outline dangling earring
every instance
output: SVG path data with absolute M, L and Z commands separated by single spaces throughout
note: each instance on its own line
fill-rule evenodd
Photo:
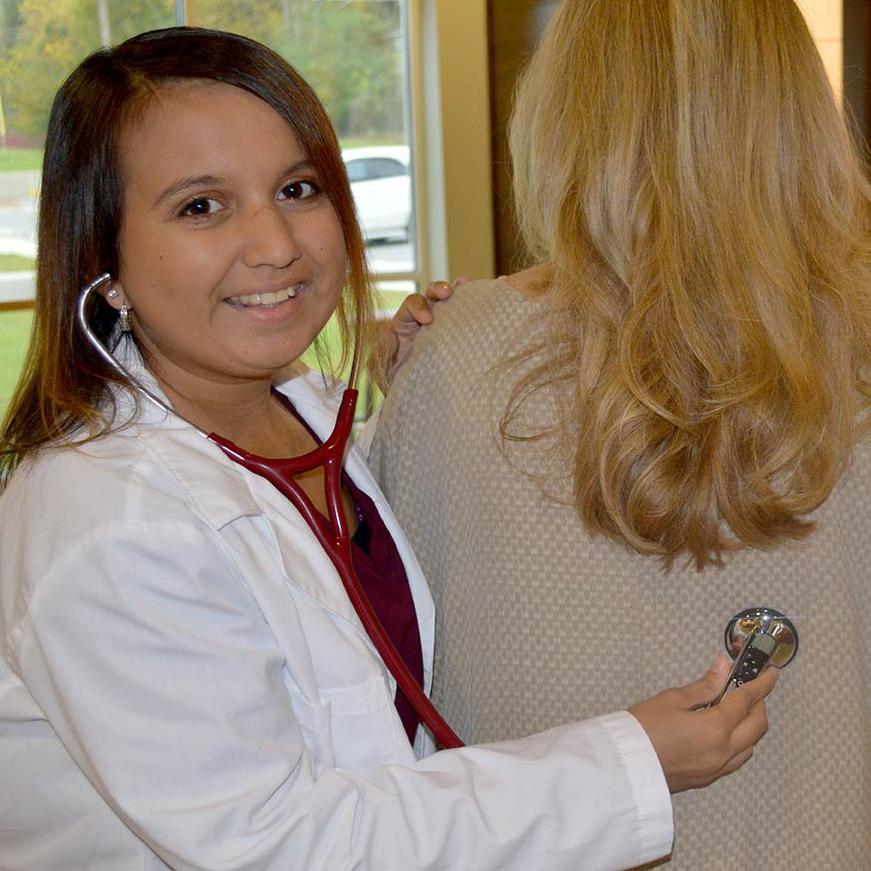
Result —
M 129 314 L 130 310 L 125 302 L 119 310 L 119 322 L 121 331 L 127 333 L 131 331 L 130 320 Z M 107 291 L 106 296 L 107 300 L 116 301 L 120 298 L 120 294 L 117 288 L 113 287 Z

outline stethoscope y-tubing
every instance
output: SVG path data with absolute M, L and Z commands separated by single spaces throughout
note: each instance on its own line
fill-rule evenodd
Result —
M 352 428 L 358 390 L 349 388 L 344 391 L 334 429 L 330 435 L 318 448 L 304 455 L 276 463 L 246 452 L 214 433 L 208 435 L 229 457 L 272 483 L 294 506 L 304 518 L 333 564 L 366 632 L 400 689 L 440 746 L 445 749 L 460 747 L 464 744 L 450 727 L 423 691 L 384 629 L 365 592 L 352 566 L 349 535 L 341 501 L 341 468 L 346 445 Z M 324 486 L 329 515 L 329 525 L 303 490 L 294 482 L 286 478 L 282 473 L 299 474 L 320 466 L 324 467 Z
M 103 344 L 90 327 L 87 318 L 87 304 L 89 296 L 112 277 L 105 273 L 87 285 L 80 293 L 77 308 L 79 326 L 94 351 L 138 392 L 166 413 L 179 417 L 194 428 L 196 432 L 216 445 L 232 460 L 267 480 L 286 497 L 302 516 L 329 557 L 366 632 L 403 694 L 439 745 L 445 749 L 461 747 L 463 743 L 437 710 L 409 670 L 375 612 L 353 568 L 348 530 L 341 499 L 341 470 L 347 444 L 353 424 L 357 395 L 355 387 L 358 369 L 359 334 L 356 342 L 349 387 L 344 392 L 334 427 L 327 439 L 312 451 L 297 457 L 274 461 L 247 452 L 215 433 L 207 433 L 186 419 L 160 398 L 137 381 Z M 320 466 L 324 467 L 324 488 L 329 517 L 324 519 L 304 490 L 289 477 L 310 471 Z

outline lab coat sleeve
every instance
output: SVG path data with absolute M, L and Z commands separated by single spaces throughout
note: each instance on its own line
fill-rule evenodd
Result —
M 642 728 L 625 713 L 560 728 L 524 740 L 439 753 L 415 764 L 384 766 L 365 773 L 316 765 L 307 751 L 288 696 L 283 656 L 219 535 L 198 523 L 152 521 L 97 529 L 71 546 L 35 588 L 27 613 L 9 634 L 10 659 L 71 755 L 120 818 L 173 869 L 220 871 L 299 871 L 455 869 L 511 871 L 624 868 L 655 858 L 669 850 L 671 834 L 670 802 L 659 765 Z

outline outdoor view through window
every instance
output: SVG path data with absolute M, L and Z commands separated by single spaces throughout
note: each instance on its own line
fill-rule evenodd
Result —
M 112 45 L 142 31 L 174 25 L 180 15 L 187 24 L 228 30 L 254 37 L 282 54 L 312 83 L 331 116 L 340 139 L 374 272 L 400 279 L 383 286 L 379 305 L 390 310 L 414 285 L 401 277 L 416 270 L 411 149 L 409 143 L 406 0 L 187 0 L 186 4 L 169 0 L 0 0 L 0 415 L 10 398 L 28 340 L 34 285 L 36 212 L 43 144 L 52 95 L 78 61 L 102 45 Z

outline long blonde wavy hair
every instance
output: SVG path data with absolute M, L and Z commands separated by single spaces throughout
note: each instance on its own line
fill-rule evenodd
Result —
M 552 314 L 546 342 L 523 355 L 536 363 L 516 385 L 502 431 L 531 390 L 558 383 L 569 395 L 558 438 L 573 458 L 574 501 L 584 526 L 667 561 L 688 557 L 701 569 L 737 547 L 768 548 L 808 534 L 814 526 L 808 515 L 827 498 L 849 461 L 852 448 L 871 429 L 871 214 L 868 182 L 802 15 L 792 0 L 567 0 L 558 9 L 520 83 L 510 130 L 516 204 L 523 237 L 532 256 L 552 263 Z

